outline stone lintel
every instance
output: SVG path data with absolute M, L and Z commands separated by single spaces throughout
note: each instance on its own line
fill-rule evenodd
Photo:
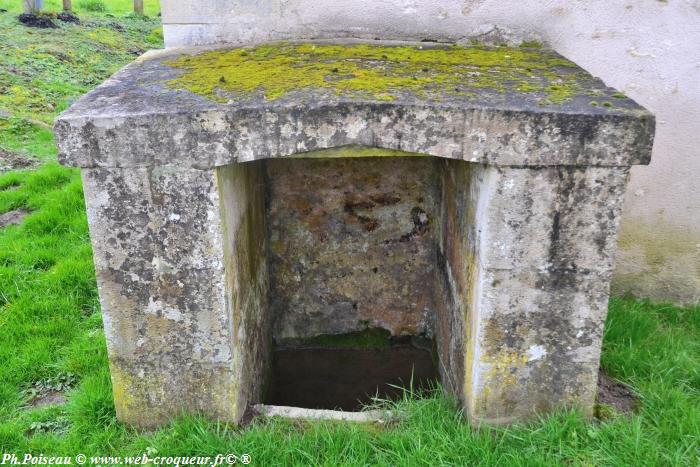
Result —
M 62 164 L 83 167 L 142 167 L 170 165 L 204 169 L 240 162 L 350 145 L 378 147 L 499 166 L 624 166 L 649 163 L 655 118 L 640 106 L 550 50 L 387 43 L 333 45 L 325 43 L 296 45 L 280 44 L 244 49 L 188 48 L 149 52 L 79 100 L 57 118 L 55 129 Z

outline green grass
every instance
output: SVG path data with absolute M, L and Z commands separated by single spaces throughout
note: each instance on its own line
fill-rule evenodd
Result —
M 148 49 L 163 47 L 159 20 L 131 16 L 112 19 L 103 15 L 85 15 L 81 25 L 58 22 L 60 29 L 44 29 L 28 28 L 18 23 L 16 13 L 0 13 L 0 148 L 48 160 L 55 158 L 56 151 L 51 130 L 52 123 L 57 114 L 68 107 L 77 97 L 96 86 L 119 68 Z M 18 0 L 8 1 L 0 0 L 0 8 L 21 5 Z
M 49 162 L 34 172 L 10 172 L 0 176 L 0 214 L 20 207 L 32 212 L 21 225 L 0 228 L 0 453 L 122 455 L 148 453 L 160 455 L 250 453 L 254 465 L 477 465 L 534 466 L 565 465 L 700 466 L 700 309 L 657 305 L 620 297 L 611 301 L 602 362 L 609 374 L 630 384 L 641 397 L 639 412 L 628 418 L 609 411 L 607 419 L 589 424 L 576 412 L 561 412 L 529 424 L 500 429 L 473 429 L 464 421 L 451 400 L 437 393 L 422 398 L 410 397 L 396 404 L 407 416 L 397 424 L 384 428 L 328 423 L 297 423 L 264 419 L 243 430 L 187 416 L 155 432 L 139 433 L 116 422 L 79 172 Z M 62 25 L 59 31 L 30 30 L 17 24 L 14 13 L 0 14 L 0 108 L 11 112 L 11 118 L 0 118 L 0 147 L 51 161 L 55 154 L 49 125 L 55 114 L 144 49 L 159 45 L 152 32 L 157 22 L 127 17 L 86 16 L 83 26 Z M 66 405 L 27 409 L 28 398 L 56 388 L 68 389 Z M 105 2 L 112 13 L 126 14 L 131 2 Z M 0 8 L 18 8 L 19 1 L 0 0 Z M 117 21 L 125 30 L 108 25 Z M 58 1 L 46 2 L 54 9 Z
M 104 13 L 119 15 L 124 15 L 133 12 L 133 0 L 102 0 L 101 2 L 97 0 L 73 0 L 72 5 L 73 11 L 77 14 L 88 13 L 103 11 L 91 9 L 91 5 L 98 3 L 102 3 L 105 8 Z M 9 10 L 9 12 L 18 13 L 22 12 L 22 0 L 0 0 L 0 8 Z M 157 0 L 144 0 L 144 14 L 147 16 L 156 16 L 160 10 L 160 2 Z M 44 0 L 44 11 L 49 12 L 58 12 L 62 11 L 62 0 Z

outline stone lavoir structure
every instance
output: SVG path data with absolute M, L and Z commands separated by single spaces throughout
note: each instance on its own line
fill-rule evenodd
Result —
M 187 411 L 237 423 L 251 406 L 264 400 L 275 349 L 367 333 L 389 340 L 407 336 L 431 342 L 443 388 L 456 396 L 473 423 L 507 423 L 567 405 L 592 413 L 619 216 L 630 165 L 649 163 L 654 129 L 653 115 L 549 49 L 379 42 L 323 41 L 261 45 L 247 48 L 174 48 L 148 53 L 82 98 L 58 118 L 55 128 L 62 163 L 81 167 L 118 417 L 131 425 L 154 426 Z

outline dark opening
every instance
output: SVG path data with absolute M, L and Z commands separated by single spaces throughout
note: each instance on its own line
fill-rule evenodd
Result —
M 270 313 L 272 320 L 273 349 L 265 403 L 314 409 L 334 409 L 356 411 L 373 402 L 373 398 L 396 399 L 404 394 L 403 388 L 412 388 L 416 393 L 432 387 L 439 379 L 432 340 L 419 337 L 435 335 L 435 314 L 442 296 L 434 296 L 436 259 L 441 212 L 441 166 L 438 159 L 413 155 L 382 157 L 351 157 L 358 148 L 344 148 L 341 155 L 278 159 L 265 161 Z
M 319 409 L 329 409 L 356 411 L 373 402 L 374 397 L 395 400 L 403 395 L 403 388 L 411 388 L 419 392 L 433 388 L 439 377 L 434 362 L 431 342 L 425 339 L 393 338 L 389 344 L 381 348 L 336 348 L 323 346 L 279 347 L 273 353 L 270 385 L 267 392 L 266 404 Z

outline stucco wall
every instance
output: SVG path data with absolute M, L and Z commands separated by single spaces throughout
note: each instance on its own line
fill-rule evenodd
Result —
M 269 0 L 161 0 L 166 46 L 175 46 L 226 42 L 244 44 L 291 38 L 321 38 L 344 37 L 462 41 L 475 37 L 488 41 L 517 43 L 524 39 L 541 40 L 654 112 L 657 118 L 657 133 L 651 166 L 633 168 L 626 202 L 613 288 L 615 293 L 631 292 L 639 296 L 690 303 L 700 299 L 700 83 L 700 0 L 632 0 L 611 2 L 604 0 Z

